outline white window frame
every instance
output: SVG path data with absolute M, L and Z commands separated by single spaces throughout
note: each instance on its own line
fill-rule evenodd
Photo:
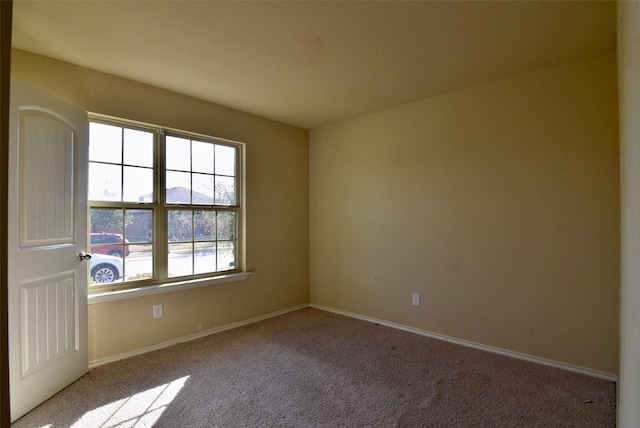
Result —
M 149 203 L 108 202 L 88 201 L 87 217 L 90 222 L 90 208 L 152 208 L 154 213 L 154 262 L 154 278 L 118 282 L 97 286 L 91 286 L 89 290 L 89 304 L 181 290 L 247 279 L 250 273 L 246 271 L 246 225 L 245 195 L 246 147 L 244 143 L 197 133 L 94 113 L 88 113 L 89 121 L 150 132 L 154 133 L 154 201 Z M 166 204 L 166 196 L 165 139 L 167 135 L 234 147 L 236 151 L 236 205 L 230 207 L 226 206 L 204 205 L 209 209 L 236 212 L 237 224 L 237 241 L 236 267 L 232 270 L 169 278 L 167 269 L 168 259 L 168 244 L 167 215 L 169 210 L 178 208 L 195 209 L 202 208 L 202 205 L 183 204 Z M 87 235 L 88 242 L 90 228 L 88 228 Z

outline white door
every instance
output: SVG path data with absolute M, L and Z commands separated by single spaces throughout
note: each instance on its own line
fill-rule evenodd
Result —
M 87 251 L 86 175 L 88 146 L 86 113 L 12 78 L 11 87 L 9 178 L 8 286 L 10 391 L 11 419 L 15 420 L 84 374 L 88 371 L 87 321 L 87 261 L 80 261 L 79 253 Z

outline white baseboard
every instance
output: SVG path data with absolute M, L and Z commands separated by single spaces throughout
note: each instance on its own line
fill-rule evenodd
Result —
M 452 337 L 394 323 L 333 308 L 311 303 L 310 307 L 358 319 L 375 323 L 397 329 L 456 344 L 514 358 L 557 368 L 579 373 L 614 382 L 618 380 L 617 376 L 613 374 L 592 369 L 547 359 L 491 346 Z
M 167 347 L 197 339 L 254 323 L 291 312 L 309 307 L 370 322 L 440 340 L 518 359 L 579 373 L 614 382 L 618 381 L 617 376 L 613 374 L 570 364 L 495 347 L 431 332 L 424 330 L 362 315 L 334 308 L 311 303 L 297 306 L 259 316 L 245 320 L 164 342 L 156 345 L 101 359 L 90 361 L 88 365 L 90 369 L 106 364 L 157 350 Z
M 186 342 L 247 325 L 268 319 L 277 316 L 291 312 L 309 307 L 309 304 L 304 304 L 274 312 L 230 324 L 214 328 L 201 332 L 171 340 L 155 345 L 113 356 L 101 359 L 95 360 L 89 362 L 89 369 L 135 356 L 143 354 L 178 344 Z

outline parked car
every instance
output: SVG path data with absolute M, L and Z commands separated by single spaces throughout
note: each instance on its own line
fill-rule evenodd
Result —
M 93 253 L 90 262 L 90 274 L 92 279 L 98 284 L 111 283 L 121 278 L 123 269 L 122 264 L 122 258 L 120 257 Z
M 91 254 L 107 254 L 112 256 L 123 257 L 123 248 L 127 257 L 130 253 L 129 243 L 127 239 L 123 241 L 123 237 L 121 234 L 100 232 L 98 233 L 91 233 Z

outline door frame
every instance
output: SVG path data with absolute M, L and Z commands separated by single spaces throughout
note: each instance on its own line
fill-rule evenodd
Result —
M 7 262 L 8 248 L 7 244 L 8 234 L 8 166 L 10 89 L 12 17 L 13 4 L 12 0 L 2 0 L 0 4 L 0 62 L 1 66 L 0 75 L 0 426 L 10 426 L 9 376 L 8 325 L 8 267 Z

